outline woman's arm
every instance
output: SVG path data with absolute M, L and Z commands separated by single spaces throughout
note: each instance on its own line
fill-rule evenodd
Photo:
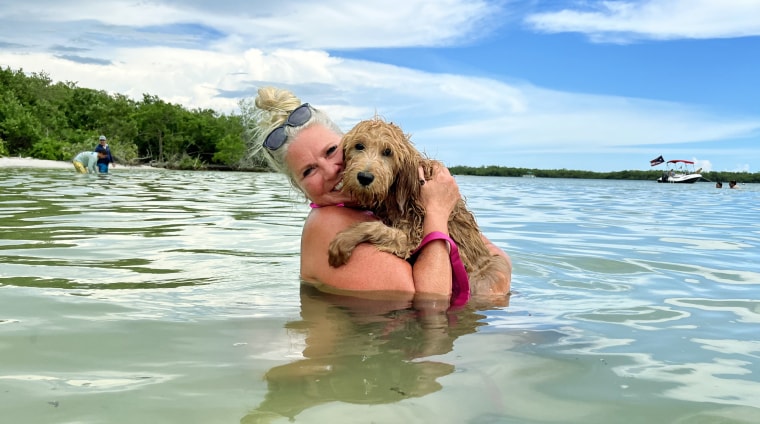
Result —
M 340 290 L 372 292 L 370 291 L 396 292 L 398 296 L 411 300 L 415 291 L 411 265 L 406 261 L 394 255 L 377 250 L 374 246 L 368 243 L 359 244 L 355 249 L 350 259 L 345 265 L 335 268 L 328 265 L 328 246 L 339 232 L 357 223 L 370 221 L 376 219 L 362 211 L 345 207 L 330 206 L 312 209 L 304 225 L 301 243 L 301 279 L 320 285 L 325 285 Z M 382 296 L 389 296 L 387 292 Z
M 423 236 L 435 232 L 439 232 L 449 235 L 448 222 L 450 216 L 461 197 L 455 180 L 446 167 L 442 166 L 435 166 L 430 180 L 425 182 L 421 189 L 421 200 L 425 208 L 425 216 L 423 224 Z M 451 296 L 452 288 L 452 273 L 448 243 L 443 240 L 436 240 L 429 243 L 422 248 L 416 261 L 413 270 L 415 288 L 418 300 L 428 297 Z M 420 180 L 424 181 L 424 173 L 420 168 Z

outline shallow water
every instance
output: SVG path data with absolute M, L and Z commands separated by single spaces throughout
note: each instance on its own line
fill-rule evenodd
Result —
M 4 423 L 224 423 L 243 422 L 378 423 L 412 422 L 469 423 L 751 423 L 760 415 L 760 343 L 757 338 L 760 319 L 759 188 L 748 184 L 737 190 L 715 189 L 713 184 L 675 185 L 623 181 L 458 177 L 460 188 L 488 237 L 511 254 L 515 266 L 510 306 L 482 310 L 464 309 L 445 322 L 428 321 L 407 310 L 299 289 L 298 260 L 300 227 L 309 208 L 292 193 L 284 192 L 285 179 L 275 174 L 117 170 L 107 176 L 77 175 L 66 169 L 0 169 L 0 407 Z

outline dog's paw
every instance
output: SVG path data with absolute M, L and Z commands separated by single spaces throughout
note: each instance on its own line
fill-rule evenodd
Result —
M 328 262 L 331 267 L 339 267 L 346 264 L 350 258 L 355 247 L 354 245 L 350 245 L 343 243 L 338 239 L 334 239 L 330 244 L 328 251 Z
M 336 268 L 346 264 L 350 257 L 350 253 L 336 252 L 330 252 L 329 254 L 328 261 L 330 266 Z

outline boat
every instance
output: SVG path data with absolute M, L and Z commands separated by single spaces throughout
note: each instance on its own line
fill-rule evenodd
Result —
M 667 170 L 663 172 L 662 176 L 656 180 L 659 183 L 685 183 L 689 184 L 694 183 L 702 179 L 701 168 L 694 170 L 694 162 L 686 160 L 677 159 L 667 161 Z

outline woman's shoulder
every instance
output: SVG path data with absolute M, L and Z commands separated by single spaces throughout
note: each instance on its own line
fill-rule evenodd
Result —
M 362 210 L 336 206 L 314 208 L 309 214 L 304 224 L 301 242 L 301 279 L 316 284 L 323 284 L 335 289 L 353 291 L 388 291 L 404 293 L 414 293 L 414 287 L 410 265 L 406 261 L 388 253 L 380 251 L 366 243 L 359 244 L 353 252 L 349 262 L 339 267 L 331 267 L 328 262 L 328 254 L 329 246 L 338 233 L 358 223 L 376 220 L 376 218 Z
M 371 214 L 364 210 L 338 206 L 326 206 L 312 209 L 305 221 L 302 231 L 302 238 L 306 241 L 313 242 L 318 239 L 317 244 L 327 244 L 340 232 L 358 223 L 377 219 Z
M 316 226 L 321 228 L 327 225 L 332 225 L 340 227 L 346 227 L 361 222 L 371 221 L 376 219 L 372 212 L 365 210 L 335 205 L 333 206 L 325 206 L 312 209 L 307 218 L 305 223 L 305 227 Z

